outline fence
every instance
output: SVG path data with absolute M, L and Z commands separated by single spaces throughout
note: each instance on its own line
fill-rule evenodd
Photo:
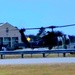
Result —
M 54 53 L 58 54 L 56 53 L 62 53 L 64 58 L 66 55 L 66 53 L 75 53 L 75 50 L 63 49 L 59 50 L 30 50 L 26 51 L 22 50 L 12 51 L 0 51 L 1 59 L 3 59 L 3 56 L 6 55 L 10 55 L 14 54 L 15 55 L 20 54 L 22 58 L 24 58 L 24 54 L 43 54 L 43 57 L 45 57 L 45 54 L 49 54 L 50 52 L 50 54 Z

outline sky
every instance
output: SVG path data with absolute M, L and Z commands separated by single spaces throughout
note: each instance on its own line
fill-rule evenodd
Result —
M 75 0 L 0 0 L 0 23 L 8 22 L 9 23 L 14 26 L 18 27 L 19 29 L 24 28 L 31 28 L 40 27 L 55 26 L 59 26 L 66 25 L 75 24 Z M 56 29 L 53 30 L 58 30 L 64 32 L 65 34 L 74 35 L 75 35 L 75 26 L 71 26 L 73 27 L 60 28 Z M 27 29 L 26 34 L 37 34 L 37 31 L 39 30 L 28 30 Z

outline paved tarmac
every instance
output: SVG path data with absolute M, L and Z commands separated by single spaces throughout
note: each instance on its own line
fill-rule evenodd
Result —
M 25 58 L 21 59 L 23 58 L 19 59 L 0 59 L 0 65 L 12 65 L 25 64 L 53 64 L 66 63 L 75 63 L 75 57 L 61 57 L 63 58 L 57 57 L 59 58 Z

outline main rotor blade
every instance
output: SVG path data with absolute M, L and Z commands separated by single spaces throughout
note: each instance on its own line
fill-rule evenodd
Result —
M 56 28 L 60 28 L 64 27 L 75 26 L 75 24 L 69 24 L 71 25 L 66 25 L 60 26 L 56 26 Z
M 27 30 L 31 30 L 42 29 L 52 28 L 56 28 L 56 26 L 47 26 L 49 27 L 45 27 L 35 28 L 24 28 Z
M 26 28 L 24 29 L 29 30 L 39 29 L 41 28 Z
M 52 28 L 50 29 L 59 28 L 72 26 L 75 26 L 75 24 L 69 24 L 71 25 L 67 25 L 57 26 L 50 26 L 44 27 L 32 28 L 23 28 L 26 30 L 32 30 L 43 29 L 41 28 L 45 29 Z M 10 30 L 8 31 L 16 30 L 20 30 L 18 29 L 12 29 Z
M 75 26 L 75 24 L 69 24 L 71 25 L 67 25 L 59 26 L 53 26 L 43 27 L 44 29 L 51 28 L 51 29 L 58 28 L 67 27 L 71 26 Z M 32 30 L 37 29 L 41 29 L 42 27 L 38 28 L 24 28 L 27 30 Z

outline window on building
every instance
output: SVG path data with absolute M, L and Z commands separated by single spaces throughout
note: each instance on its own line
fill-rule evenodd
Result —
M 10 32 L 9 31 L 9 28 L 6 28 L 6 33 Z
M 11 47 L 11 38 L 9 37 L 4 37 L 4 39 L 3 43 L 7 45 L 9 46 L 7 47 Z
M 4 38 L 0 37 L 0 44 L 3 44 L 3 39 Z

